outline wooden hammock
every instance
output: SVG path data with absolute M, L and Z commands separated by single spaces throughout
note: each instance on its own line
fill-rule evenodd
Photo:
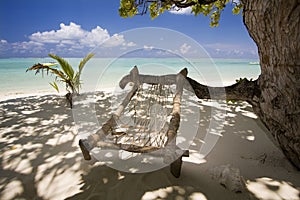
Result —
M 180 112 L 181 98 L 183 91 L 184 82 L 187 76 L 187 69 L 180 70 L 179 74 L 159 76 L 143 75 L 139 74 L 138 68 L 135 66 L 127 76 L 123 77 L 119 84 L 123 90 L 129 82 L 133 83 L 132 87 L 123 100 L 110 119 L 103 124 L 101 129 L 95 134 L 90 135 L 87 139 L 80 139 L 79 144 L 85 160 L 91 160 L 90 150 L 95 147 L 99 147 L 102 149 L 110 149 L 123 150 L 135 153 L 149 153 L 163 157 L 165 162 L 170 164 L 171 173 L 176 177 L 180 176 L 182 161 L 182 156 L 188 156 L 188 151 L 184 151 L 176 146 L 176 137 L 180 122 Z

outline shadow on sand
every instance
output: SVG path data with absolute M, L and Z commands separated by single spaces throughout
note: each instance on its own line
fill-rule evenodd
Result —
M 254 148 L 250 140 L 254 138 L 253 142 L 259 142 L 262 136 L 254 132 L 253 125 L 254 120 L 244 114 L 251 111 L 250 105 L 231 105 L 229 112 L 231 117 L 227 118 L 224 130 L 224 137 L 219 141 L 215 151 L 210 154 L 203 165 L 199 165 L 192 162 L 184 162 L 181 177 L 177 179 L 170 174 L 168 167 L 150 173 L 132 174 L 118 171 L 102 165 L 94 160 L 89 162 L 83 160 L 81 153 L 77 145 L 78 141 L 77 132 L 73 118 L 72 111 L 68 108 L 64 97 L 53 96 L 36 96 L 10 100 L 0 102 L 0 147 L 2 156 L 0 158 L 0 199 L 90 199 L 209 199 L 244 199 L 255 198 L 256 194 L 252 190 L 253 196 L 246 192 L 238 194 L 229 191 L 211 178 L 207 170 L 213 166 L 229 163 L 241 169 L 242 173 L 246 180 L 252 183 L 259 182 L 267 187 L 267 183 L 255 179 L 265 176 L 270 177 L 274 180 L 281 182 L 288 183 L 288 186 L 296 190 L 300 179 L 293 178 L 292 169 L 288 168 L 291 173 L 288 177 L 286 173 L 270 174 L 268 170 L 260 160 L 260 156 L 265 152 L 267 156 L 265 163 L 271 163 L 276 168 L 283 168 L 288 165 L 281 156 L 276 155 L 277 151 L 267 150 L 271 145 L 260 148 L 262 153 L 253 157 L 249 152 Z M 98 95 L 96 116 L 103 121 L 109 117 L 109 102 L 102 92 Z M 201 119 L 199 128 L 197 122 L 193 123 L 198 130 L 203 130 L 207 128 L 206 122 L 210 119 L 210 106 L 201 104 Z M 245 148 L 251 148 L 244 151 L 244 157 L 240 157 L 234 145 L 228 146 L 232 144 L 232 137 L 238 143 L 246 143 Z M 202 140 L 198 138 L 203 136 L 199 131 L 198 137 L 190 148 L 197 150 Z M 258 163 L 261 167 L 255 175 L 247 171 Z M 269 184 L 269 189 L 276 193 L 281 186 Z M 248 127 L 238 126 L 239 123 L 248 123 Z M 278 195 L 278 199 L 284 199 L 284 196 Z M 236 110 L 237 106 L 241 110 Z

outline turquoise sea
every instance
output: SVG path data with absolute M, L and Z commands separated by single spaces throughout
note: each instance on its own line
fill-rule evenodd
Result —
M 111 89 L 116 88 L 121 77 L 127 74 L 134 65 L 138 66 L 141 74 L 152 74 L 157 75 L 177 73 L 181 69 L 185 67 L 189 69 L 189 76 L 201 83 L 213 86 L 225 86 L 235 83 L 235 80 L 243 77 L 256 79 L 260 73 L 260 66 L 248 64 L 252 62 L 257 62 L 257 60 L 245 59 L 192 59 L 170 58 L 121 58 L 117 59 L 103 58 L 92 58 L 86 65 L 82 74 L 82 92 Z M 57 93 L 48 83 L 53 81 L 56 77 L 45 74 L 39 74 L 35 75 L 33 71 L 26 72 L 26 69 L 37 63 L 53 62 L 52 58 L 9 58 L 5 59 L 0 59 L 0 76 L 1 84 L 0 95 L 1 99 L 5 99 L 18 96 L 41 93 Z M 65 58 L 76 69 L 81 59 L 77 58 Z M 64 94 L 64 85 L 60 84 L 61 93 Z

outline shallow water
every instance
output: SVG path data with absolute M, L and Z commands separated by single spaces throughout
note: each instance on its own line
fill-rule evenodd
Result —
M 260 73 L 260 65 L 249 65 L 256 60 L 238 59 L 195 59 L 187 60 L 180 58 L 120 58 L 116 59 L 104 58 L 92 58 L 86 65 L 82 74 L 82 86 L 81 91 L 85 92 L 97 90 L 105 90 L 109 88 L 116 88 L 120 79 L 125 75 L 129 73 L 130 69 L 134 66 L 138 66 L 140 73 L 157 75 L 178 73 L 184 67 L 188 68 L 189 76 L 201 83 L 213 86 L 221 86 L 233 84 L 235 80 L 243 77 L 256 79 Z M 26 72 L 26 69 L 37 63 L 44 63 L 54 61 L 50 58 L 9 58 L 7 59 L 0 59 L 0 77 L 1 83 L 0 96 L 5 97 L 25 94 L 40 93 L 53 93 L 57 92 L 48 84 L 56 79 L 53 75 L 39 74 L 35 75 L 33 71 Z M 66 58 L 76 70 L 80 60 L 80 58 Z M 64 86 L 61 82 L 59 85 L 62 93 L 65 93 Z

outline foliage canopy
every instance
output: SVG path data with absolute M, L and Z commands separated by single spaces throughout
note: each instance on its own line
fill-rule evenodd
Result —
M 130 17 L 137 15 L 143 15 L 149 12 L 151 18 L 154 19 L 167 10 L 178 10 L 184 8 L 190 7 L 192 8 L 191 12 L 196 16 L 202 14 L 205 16 L 209 16 L 211 20 L 210 26 L 215 27 L 219 25 L 219 21 L 221 14 L 225 7 L 228 3 L 232 3 L 236 6 L 232 9 L 233 14 L 239 14 L 242 8 L 242 4 L 235 0 L 120 0 L 120 5 L 119 12 L 120 16 L 125 18 Z

